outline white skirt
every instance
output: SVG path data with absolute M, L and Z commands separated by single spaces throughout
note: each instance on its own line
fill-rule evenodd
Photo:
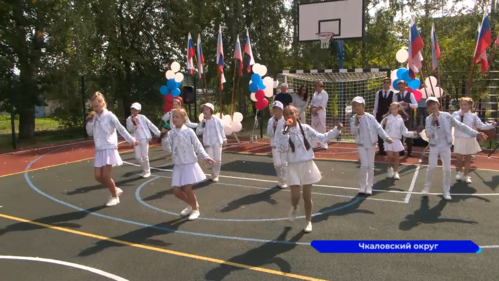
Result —
M 203 181 L 207 178 L 197 162 L 189 164 L 178 164 L 174 165 L 172 179 L 172 187 L 182 187 L 186 185 L 193 185 Z
M 290 186 L 301 186 L 305 185 L 314 184 L 318 182 L 322 179 L 321 173 L 316 165 L 312 159 L 310 161 L 294 163 L 289 163 L 286 167 L 287 170 L 286 177 L 287 184 Z
M 124 163 L 123 162 L 117 149 L 109 149 L 105 150 L 100 150 L 96 151 L 94 162 L 94 167 L 100 168 L 101 167 L 107 166 L 109 165 L 114 167 L 116 166 L 120 166 Z
M 475 138 L 455 138 L 454 145 L 454 153 L 464 155 L 472 155 L 482 151 L 478 142 Z
M 393 139 L 393 143 L 391 144 L 384 142 L 384 147 L 385 151 L 389 151 L 396 152 L 404 151 L 404 147 L 400 139 Z

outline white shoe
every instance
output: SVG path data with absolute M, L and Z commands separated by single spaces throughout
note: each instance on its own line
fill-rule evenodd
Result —
M 293 221 L 296 217 L 297 211 L 297 207 L 296 209 L 292 206 L 289 212 L 288 213 L 288 219 L 289 221 Z
M 282 189 L 288 188 L 288 185 L 284 183 L 279 187 Z
M 389 167 L 387 173 L 387 177 L 389 178 L 393 178 L 394 174 L 393 168 L 391 167 Z
M 398 172 L 395 172 L 393 178 L 396 180 L 400 180 L 400 177 Z
M 370 186 L 366 188 L 366 190 L 365 194 L 368 195 L 372 195 L 372 186 Z
M 464 176 L 463 179 L 465 182 L 469 184 L 470 183 L 472 183 L 470 176 Z
M 451 196 L 449 192 L 445 192 L 444 191 L 443 196 L 444 199 L 449 201 L 452 200 Z
M 189 221 L 196 220 L 200 215 L 200 214 L 199 210 L 193 210 L 188 219 Z
M 193 207 L 189 206 L 187 207 L 183 210 L 181 211 L 180 215 L 183 216 L 187 216 L 191 214 L 192 212 L 192 208 Z
M 310 233 L 312 230 L 312 225 L 311 221 L 307 221 L 307 224 L 305 228 L 304 227 L 304 232 L 306 233 Z
M 116 188 L 116 192 L 118 197 L 122 195 L 123 194 L 123 190 L 119 188 Z
M 422 192 L 423 197 L 427 197 L 429 192 L 429 188 L 425 187 Z
M 152 175 L 151 174 L 150 172 L 146 172 L 142 174 L 141 177 L 144 178 L 148 178 Z
M 111 197 L 107 203 L 105 203 L 107 204 L 105 205 L 109 207 L 114 206 L 120 203 L 120 201 L 118 197 Z
M 361 194 L 365 194 L 366 192 L 366 187 L 363 187 L 359 188 L 359 189 L 358 193 Z
M 214 182 L 218 182 L 219 181 L 219 177 L 217 176 L 213 177 L 212 175 L 212 181 Z
M 463 172 L 457 172 L 456 176 L 456 180 L 459 181 L 461 181 L 463 177 Z

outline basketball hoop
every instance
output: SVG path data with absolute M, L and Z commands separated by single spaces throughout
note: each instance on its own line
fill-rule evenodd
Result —
M 330 42 L 333 41 L 334 37 L 334 33 L 332 32 L 319 32 L 321 33 L 316 33 L 321 42 L 321 48 L 324 49 L 328 49 L 329 47 Z

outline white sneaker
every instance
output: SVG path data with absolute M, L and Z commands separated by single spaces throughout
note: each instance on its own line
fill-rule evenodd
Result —
M 192 208 L 193 207 L 189 206 L 187 207 L 183 210 L 181 211 L 180 215 L 183 216 L 187 216 L 191 214 L 192 212 Z
M 444 199 L 449 201 L 452 200 L 450 193 L 446 192 L 444 192 L 443 195 Z
M 389 167 L 387 173 L 387 177 L 389 178 L 393 178 L 394 174 L 393 168 L 391 167 Z
M 456 176 L 456 180 L 459 181 L 461 181 L 463 177 L 463 172 L 457 172 Z
M 470 176 L 464 176 L 463 179 L 465 182 L 469 184 L 470 183 L 472 183 Z
M 423 197 L 427 197 L 429 192 L 429 188 L 425 187 L 422 192 Z
M 193 210 L 188 219 L 189 221 L 196 220 L 200 215 L 200 214 L 199 210 Z
M 116 188 L 116 192 L 118 197 L 122 195 L 123 191 L 122 189 L 118 188 Z
M 148 178 L 152 175 L 151 174 L 150 172 L 146 172 L 142 174 L 141 177 L 144 178 Z
M 366 190 L 365 194 L 368 195 L 372 195 L 372 186 L 370 186 L 366 188 Z
M 218 182 L 219 181 L 219 177 L 217 176 L 213 177 L 212 178 L 213 183 L 214 182 Z
M 298 207 L 297 209 L 296 207 L 296 209 L 292 206 L 289 212 L 288 213 L 288 219 L 289 221 L 293 221 L 296 217 Z
M 284 183 L 279 187 L 282 189 L 288 188 L 288 185 Z
M 114 206 L 120 203 L 120 201 L 118 197 L 111 197 L 107 203 L 105 203 L 107 204 L 105 205 L 109 207 Z
M 307 221 L 306 227 L 304 228 L 304 232 L 306 233 L 310 233 L 312 230 L 312 225 L 311 221 Z
M 359 188 L 359 189 L 358 193 L 361 194 L 365 194 L 366 192 L 366 187 L 363 187 Z
M 400 177 L 398 172 L 395 172 L 393 178 L 396 180 L 400 180 Z

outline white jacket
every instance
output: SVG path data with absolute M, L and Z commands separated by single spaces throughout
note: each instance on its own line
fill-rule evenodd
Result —
M 270 140 L 271 147 L 274 148 L 276 147 L 276 137 L 277 127 L 279 127 L 279 125 L 282 125 L 282 129 L 283 127 L 285 122 L 283 117 L 280 118 L 278 124 L 275 129 L 274 127 L 275 117 L 271 117 L 268 122 L 267 131 L 267 136 Z
M 86 127 L 87 134 L 94 137 L 95 149 L 97 151 L 99 150 L 116 149 L 118 148 L 118 139 L 116 131 L 118 131 L 123 138 L 129 143 L 131 144 L 136 140 L 127 131 L 121 124 L 115 115 L 111 112 L 106 109 L 105 108 L 100 115 L 96 114 L 91 121 L 87 122 Z
M 173 128 L 174 128 L 174 124 L 172 122 L 172 111 L 165 113 L 162 118 L 162 120 L 166 122 L 170 122 L 170 127 Z M 185 125 L 186 123 L 186 127 L 187 126 L 194 129 L 198 127 L 198 123 L 192 123 L 189 118 L 188 116 Z
M 365 111 L 365 116 L 361 118 L 367 118 L 366 120 L 368 125 L 368 129 L 370 133 L 370 142 L 374 147 L 378 141 L 378 136 L 384 140 L 385 140 L 389 137 L 387 133 L 383 130 L 382 126 L 378 123 L 374 116 L 366 112 Z M 350 118 L 350 130 L 351 134 L 355 137 L 355 143 L 359 146 L 363 146 L 363 142 L 360 135 L 360 124 L 358 127 L 355 123 L 356 114 Z
M 180 128 L 172 128 L 168 133 L 167 137 L 162 139 L 162 147 L 164 150 L 172 155 L 173 162 L 175 165 L 196 163 L 198 161 L 196 153 L 201 156 L 201 158 L 205 159 L 209 157 L 193 130 L 189 129 L 184 125 Z
M 490 130 L 495 128 L 493 124 L 490 123 L 488 124 L 483 123 L 477 115 L 472 113 L 469 110 L 468 112 L 464 114 L 463 123 L 469 127 L 473 129 L 477 128 L 481 130 Z M 473 137 L 461 131 L 455 130 L 454 135 L 455 138 L 473 138 Z M 451 115 L 459 122 L 461 122 L 461 115 L 462 111 L 460 110 L 455 112 Z
M 152 131 L 155 136 L 160 136 L 161 133 L 156 126 L 154 126 L 150 120 L 145 116 L 141 114 L 137 115 L 139 125 L 142 130 L 143 134 L 144 133 L 147 140 L 150 141 L 152 137 L 150 131 Z M 134 138 L 138 137 L 135 135 L 136 127 L 133 123 L 131 116 L 129 116 L 126 121 L 126 125 L 128 130 L 131 134 L 134 134 Z
M 413 136 L 414 132 L 412 131 L 408 131 L 408 130 L 405 125 L 403 119 L 400 115 L 394 116 L 390 114 L 382 120 L 381 124 L 383 124 L 384 120 L 388 120 L 384 130 L 388 135 L 390 138 L 395 139 L 402 139 L 402 137 L 411 138 L 415 137 Z
M 299 125 L 294 126 L 289 128 L 286 134 L 283 133 L 284 126 L 284 122 L 278 124 L 276 131 L 276 135 L 277 147 L 279 151 L 286 153 L 287 163 L 296 163 L 310 161 L 315 157 L 312 146 L 308 151 L 305 146 L 304 138 Z M 306 124 L 302 124 L 303 132 L 310 145 L 313 143 L 318 142 L 325 143 L 338 136 L 340 132 L 337 127 L 324 134 L 319 133 L 310 126 Z M 294 153 L 292 150 L 289 143 L 290 139 L 293 142 L 295 149 Z
M 203 142 L 206 146 L 207 140 L 212 137 L 212 134 L 215 134 L 218 140 L 218 143 L 221 145 L 227 141 L 223 125 L 221 120 L 212 116 L 212 118 L 206 121 L 205 126 L 201 123 L 202 124 L 198 125 L 196 131 L 197 135 L 203 135 Z M 217 128 L 214 130 L 212 129 Z
M 429 139 L 428 143 L 431 146 L 436 146 L 440 138 L 445 138 L 447 143 L 448 143 L 449 147 L 452 145 L 452 136 L 451 127 L 455 127 L 459 130 L 475 138 L 478 134 L 478 132 L 472 129 L 463 123 L 459 122 L 448 113 L 446 112 L 440 112 L 440 115 L 438 119 L 439 126 L 444 128 L 445 132 L 444 136 L 438 136 L 437 124 L 433 125 L 433 114 L 430 114 L 426 119 L 425 131 L 426 135 Z

